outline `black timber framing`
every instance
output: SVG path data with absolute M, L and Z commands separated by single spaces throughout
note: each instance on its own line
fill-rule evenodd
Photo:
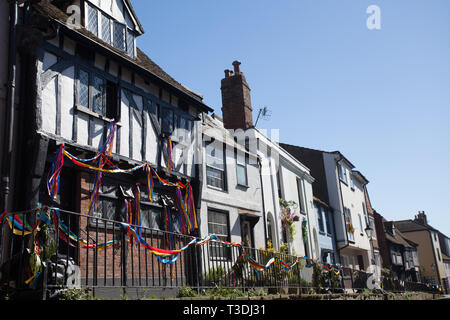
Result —
M 57 20 L 53 20 L 60 26 L 60 33 L 61 35 L 65 34 L 70 37 L 76 42 L 81 42 L 86 44 L 98 53 L 110 58 L 117 60 L 119 65 L 121 65 L 130 69 L 144 78 L 150 80 L 158 86 L 164 88 L 170 92 L 171 91 L 183 98 L 199 110 L 203 112 L 213 112 L 214 110 L 207 106 L 202 101 L 198 100 L 180 89 L 170 84 L 163 79 L 129 59 L 112 51 L 108 48 L 101 44 L 75 30 L 69 28 Z

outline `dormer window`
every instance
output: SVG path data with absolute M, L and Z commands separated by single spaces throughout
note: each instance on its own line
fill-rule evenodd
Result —
M 111 42 L 111 19 L 107 16 L 104 14 L 102 14 L 101 17 L 101 39 L 107 43 L 110 44 Z
M 134 59 L 136 55 L 135 42 L 136 36 L 130 19 L 126 13 L 124 13 L 127 21 L 127 23 L 121 23 L 93 5 L 86 3 L 86 29 L 106 43 L 113 46 L 117 49 L 126 53 L 132 58 Z
M 126 46 L 125 39 L 125 29 L 126 29 L 125 25 L 120 23 L 116 21 L 114 21 L 113 36 L 113 46 L 118 49 L 122 51 L 125 51 Z
M 87 4 L 87 13 L 86 26 L 88 30 L 89 31 L 95 35 L 98 36 L 98 13 L 97 9 L 93 6 L 89 4 Z

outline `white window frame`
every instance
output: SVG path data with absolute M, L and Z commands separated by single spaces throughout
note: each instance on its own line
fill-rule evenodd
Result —
M 206 152 L 206 182 L 208 187 L 219 190 L 224 191 L 226 190 L 226 175 L 225 154 L 225 150 L 223 150 L 223 144 L 219 141 L 214 141 L 214 142 L 207 144 L 205 148 Z M 217 179 L 218 177 L 208 176 L 208 172 L 218 172 L 222 175 L 220 181 L 222 182 L 220 187 L 209 183 L 209 178 Z M 215 156 L 217 151 L 222 157 Z
M 241 186 L 247 187 L 248 185 L 247 161 L 247 154 L 242 151 L 238 150 L 237 149 L 236 156 L 236 180 L 238 185 Z M 243 169 L 243 173 L 245 181 L 240 181 L 240 175 L 238 169 L 239 168 Z
M 349 231 L 347 229 L 347 218 L 349 218 L 349 221 L 353 228 L 353 229 L 355 233 L 355 228 L 352 220 L 351 211 L 349 208 L 345 207 L 344 208 L 344 216 L 345 230 L 347 234 L 349 241 L 355 242 L 354 232 L 353 234 Z
M 346 170 L 345 166 L 339 163 L 337 165 L 339 179 L 346 184 L 348 184 L 347 170 Z
M 207 208 L 207 218 L 208 232 L 209 234 L 213 233 L 210 227 L 213 225 L 223 226 L 226 228 L 227 234 L 222 234 L 214 233 L 220 240 L 225 241 L 230 241 L 231 234 L 230 227 L 229 213 L 227 212 L 211 208 Z M 214 243 L 210 243 L 210 252 L 209 256 L 210 260 L 218 260 L 227 261 L 231 259 L 231 252 L 229 247 L 225 247 L 221 244 Z M 226 219 L 226 224 L 215 221 L 212 221 L 211 217 L 213 213 L 224 215 Z M 224 253 L 222 255 L 212 255 L 216 252 Z
M 304 181 L 302 178 L 298 177 L 296 179 L 297 187 L 297 191 L 299 199 L 299 209 L 300 213 L 306 215 L 307 213 L 306 203 L 305 198 L 305 190 Z

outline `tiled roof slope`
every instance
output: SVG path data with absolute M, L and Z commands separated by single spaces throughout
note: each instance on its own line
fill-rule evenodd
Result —
M 395 221 L 394 223 L 397 228 L 402 232 L 424 231 L 430 230 L 434 231 L 438 231 L 432 227 L 428 225 L 426 225 L 426 226 L 412 220 L 402 220 L 400 221 Z

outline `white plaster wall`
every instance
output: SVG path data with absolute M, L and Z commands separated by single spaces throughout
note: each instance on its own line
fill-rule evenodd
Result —
M 77 127 L 77 141 L 79 144 L 87 146 L 88 144 L 89 121 L 89 116 L 81 113 L 78 114 Z
M 342 182 L 341 183 L 342 194 L 344 206 L 350 209 L 351 213 L 352 221 L 353 226 L 355 230 L 354 234 L 355 242 L 355 246 L 367 250 L 371 250 L 370 243 L 368 238 L 364 230 L 367 226 L 365 220 L 363 205 L 365 206 L 365 199 L 363 187 L 358 181 L 355 181 L 355 185 L 354 190 L 350 188 L 350 180 L 348 185 Z M 362 224 L 362 231 L 361 229 L 358 215 L 361 214 Z
M 70 67 L 62 72 L 61 77 L 61 115 L 61 136 L 68 140 L 72 140 L 73 134 L 73 126 L 74 104 L 74 67 Z
M 273 245 L 275 249 L 279 249 L 282 238 L 282 226 L 280 216 L 280 210 L 278 190 L 278 183 L 276 175 L 278 166 L 280 169 L 281 189 L 285 199 L 289 201 L 294 201 L 299 204 L 299 196 L 297 190 L 297 178 L 303 180 L 305 202 L 306 208 L 306 215 L 299 214 L 299 207 L 295 211 L 300 217 L 300 221 L 295 223 L 297 232 L 292 245 L 295 253 L 302 256 L 306 253 L 304 248 L 301 225 L 303 218 L 308 219 L 308 244 L 311 251 L 311 244 L 313 249 L 312 253 L 315 259 L 317 253 L 314 247 L 314 242 L 313 231 L 316 227 L 315 216 L 313 208 L 312 182 L 313 178 L 310 176 L 309 169 L 295 159 L 273 142 L 263 133 L 256 130 L 252 130 L 252 138 L 255 142 L 259 139 L 258 155 L 261 159 L 263 167 L 262 170 L 263 176 L 264 200 L 266 215 L 270 212 L 273 216 L 274 229 L 272 233 L 275 240 Z M 268 156 L 268 149 L 271 148 L 271 157 Z
M 259 176 L 259 170 L 257 164 L 247 164 L 248 188 L 243 188 L 237 185 L 236 162 L 232 146 L 227 146 L 225 154 L 227 191 L 218 190 L 207 185 L 206 172 L 206 155 L 203 148 L 202 156 L 203 160 L 202 168 L 203 172 L 202 207 L 201 213 L 202 221 L 201 231 L 203 236 L 208 235 L 207 224 L 207 208 L 209 207 L 221 210 L 227 211 L 229 214 L 231 241 L 241 242 L 241 233 L 240 220 L 238 210 L 243 210 L 252 215 L 256 215 L 260 217 L 258 222 L 254 227 L 254 248 L 265 248 L 264 229 L 264 223 L 262 213 L 261 196 L 261 192 Z M 218 138 L 224 136 L 224 129 L 219 127 L 212 128 L 210 127 L 203 128 L 203 132 Z M 221 141 L 224 141 L 222 137 Z
M 97 119 L 93 119 L 94 124 L 93 128 L 92 141 L 92 146 L 97 149 L 99 149 L 104 143 L 104 139 L 107 137 L 104 137 L 104 122 L 101 120 Z
M 156 144 L 157 139 L 158 139 L 154 128 L 151 122 L 149 113 L 146 112 L 144 118 L 147 124 L 146 129 L 146 158 L 145 160 L 151 163 L 156 164 L 157 162 L 157 142 Z
M 56 132 L 56 114 L 57 98 L 58 82 L 58 78 L 54 77 L 44 88 L 42 92 L 42 110 L 41 114 L 42 120 L 42 129 L 46 132 L 53 134 L 57 133 Z
M 121 95 L 121 118 L 120 122 L 121 126 L 120 131 L 120 154 L 127 157 L 130 157 L 129 140 L 129 106 L 129 102 L 125 94 L 124 90 L 122 90 Z
M 131 135 L 132 133 L 133 141 L 133 150 L 132 159 L 142 161 L 142 144 L 143 138 L 142 131 L 142 127 L 139 123 L 132 111 L 132 117 L 133 129 Z M 137 95 L 133 95 L 133 99 L 135 102 L 138 109 L 137 110 L 139 114 L 139 116 L 142 120 L 141 113 L 142 115 L 143 105 L 143 100 L 141 96 Z M 154 143 L 156 142 L 155 140 Z

